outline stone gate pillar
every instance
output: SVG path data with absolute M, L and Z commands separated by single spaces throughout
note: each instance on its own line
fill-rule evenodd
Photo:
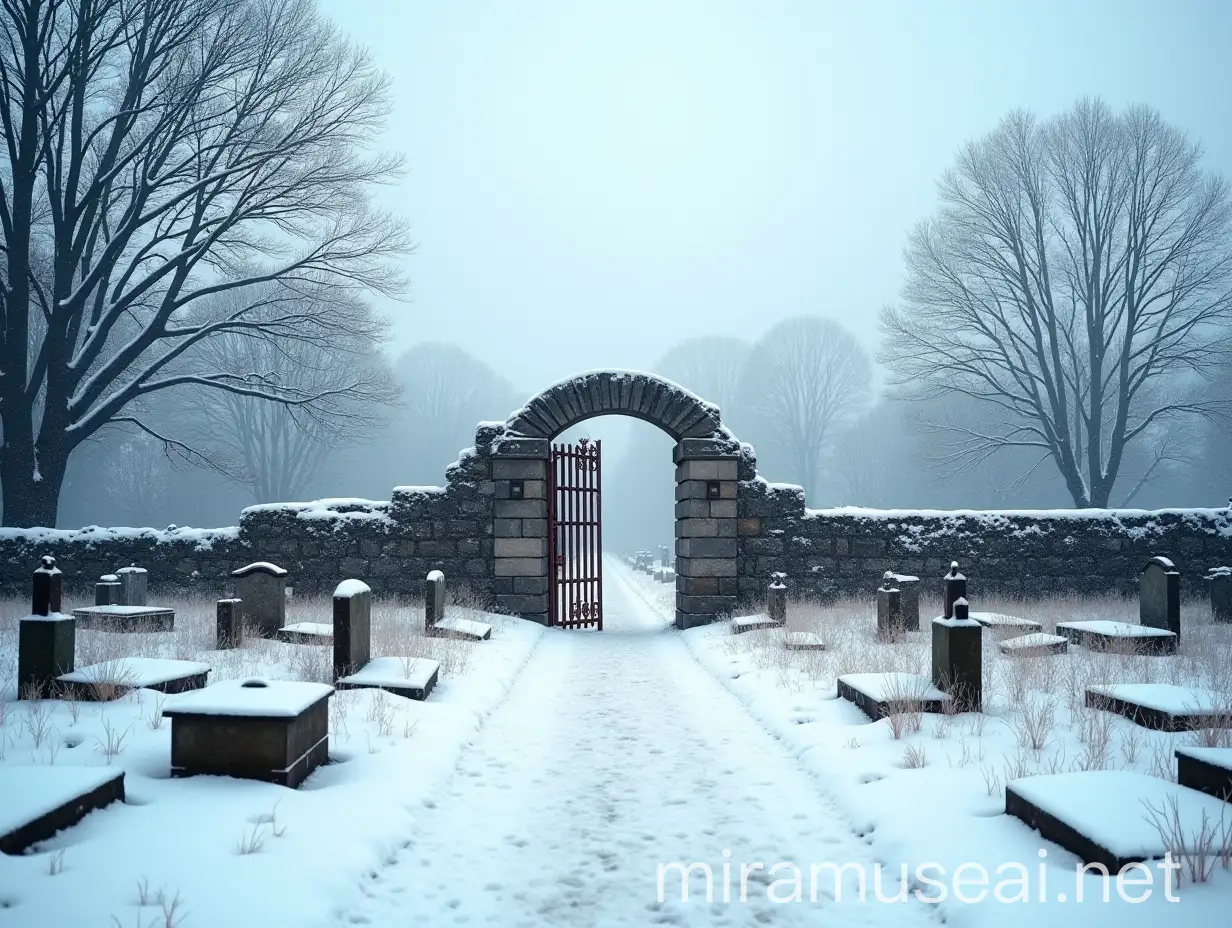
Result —
M 740 445 L 732 440 L 709 438 L 683 438 L 677 444 L 673 455 L 676 466 L 676 627 L 684 629 L 709 623 L 735 610 L 737 599 L 737 498 Z
M 502 611 L 546 624 L 548 620 L 548 552 L 547 471 L 550 449 L 549 439 L 515 437 L 496 440 L 491 455 L 491 478 L 494 486 L 493 513 L 493 592 L 496 607 Z

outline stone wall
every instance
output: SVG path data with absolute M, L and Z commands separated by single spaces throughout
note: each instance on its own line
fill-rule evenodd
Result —
M 741 481 L 738 529 L 741 567 L 740 594 L 744 604 L 760 600 L 773 570 L 788 574 L 792 594 L 825 599 L 841 595 L 872 596 L 886 570 L 917 575 L 940 590 L 940 579 L 952 561 L 957 559 L 970 581 L 973 598 L 987 591 L 1031 597 L 1061 594 L 1136 593 L 1139 573 L 1150 556 L 1161 554 L 1173 559 L 1182 574 L 1183 595 L 1203 593 L 1202 577 L 1211 567 L 1232 564 L 1232 513 L 1228 509 L 959 512 L 927 511 L 807 510 L 800 487 L 770 484 L 756 478 Z

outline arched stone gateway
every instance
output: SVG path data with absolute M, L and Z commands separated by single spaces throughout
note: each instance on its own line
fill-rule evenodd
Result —
M 736 608 L 741 564 L 738 541 L 738 500 L 740 481 L 754 478 L 752 450 L 743 446 L 722 426 L 719 409 L 671 381 L 647 373 L 624 371 L 593 371 L 562 381 L 541 392 L 490 433 L 488 450 L 493 484 L 493 594 L 498 608 L 548 622 L 549 582 L 548 536 L 549 532 L 548 466 L 553 438 L 578 423 L 603 414 L 629 415 L 658 426 L 677 442 L 673 456 L 676 467 L 676 623 L 681 629 L 704 624 Z

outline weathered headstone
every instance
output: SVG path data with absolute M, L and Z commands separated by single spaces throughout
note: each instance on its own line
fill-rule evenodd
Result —
M 887 579 L 882 587 L 878 588 L 876 595 L 877 609 L 877 637 L 882 640 L 894 640 L 904 629 L 902 619 L 901 592 L 897 587 L 889 585 L 892 581 Z
M 253 624 L 263 637 L 274 637 L 285 624 L 287 570 L 268 562 L 257 562 L 233 571 L 232 576 L 235 580 L 236 598 L 242 600 L 245 619 Z
M 1232 567 L 1225 566 L 1212 569 L 1206 576 L 1210 586 L 1210 602 L 1213 622 L 1232 625 Z
M 919 631 L 919 578 L 915 576 L 899 574 L 887 570 L 884 576 L 884 586 L 897 588 L 900 592 L 900 611 L 902 627 L 908 631 Z
M 370 620 L 371 591 L 367 584 L 355 579 L 343 580 L 335 590 L 333 596 L 333 668 L 334 680 L 356 673 L 369 662 L 371 637 Z
M 95 586 L 95 606 L 117 605 L 121 603 L 121 597 L 122 585 L 119 577 L 114 574 L 107 574 L 100 577 Z
M 243 636 L 243 605 L 242 600 L 235 598 L 218 600 L 216 607 L 216 638 L 215 649 L 224 650 L 236 648 L 242 644 Z
M 944 576 L 944 593 L 943 598 L 944 604 L 943 617 L 947 619 L 952 618 L 954 614 L 953 610 L 954 604 L 958 599 L 965 599 L 967 594 L 967 581 L 965 575 L 959 572 L 958 561 L 952 561 L 949 572 Z
M 787 596 L 786 573 L 776 572 L 771 575 L 772 579 L 767 588 L 766 604 L 767 616 L 773 622 L 780 625 L 785 625 L 787 616 Z
M 982 711 L 982 625 L 969 617 L 968 602 L 960 596 L 951 603 L 952 616 L 934 619 L 932 629 L 932 684 L 946 692 L 963 711 Z
M 665 545 L 659 546 L 659 566 L 664 568 L 670 566 L 669 562 L 670 554 L 670 548 Z
M 1140 625 L 1171 631 L 1180 639 L 1180 575 L 1172 561 L 1162 556 L 1151 557 L 1144 567 L 1140 579 Z
M 425 629 L 430 629 L 445 618 L 445 578 L 441 570 L 432 570 L 427 574 L 425 588 Z
M 119 569 L 116 573 L 121 584 L 120 599 L 119 604 L 127 606 L 147 606 L 148 584 L 148 573 L 147 569 L 132 566 Z
M 33 575 L 31 614 L 19 621 L 18 668 L 18 698 L 49 696 L 58 676 L 74 671 L 75 649 L 75 622 L 71 615 L 61 615 L 61 574 L 52 556 L 44 556 Z

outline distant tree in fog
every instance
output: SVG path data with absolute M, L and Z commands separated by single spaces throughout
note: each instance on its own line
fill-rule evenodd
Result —
M 123 522 L 136 526 L 159 526 L 168 508 L 171 494 L 171 463 L 163 453 L 159 443 L 144 433 L 136 432 L 111 446 L 102 464 L 102 486 L 95 485 L 112 504 Z
M 730 413 L 734 407 L 736 387 L 750 352 L 749 343 L 734 337 L 710 336 L 691 339 L 679 343 L 667 351 L 653 367 L 653 371 L 682 385 L 703 399 L 718 404 L 722 413 Z
M 822 458 L 842 427 L 866 408 L 871 394 L 871 365 L 867 352 L 849 331 L 833 320 L 812 316 L 803 316 L 786 319 L 772 327 L 753 346 L 738 384 L 737 404 L 742 435 L 788 471 L 787 477 L 800 483 L 816 502 Z
M 1229 402 L 1201 388 L 1230 349 L 1228 327 L 1232 322 L 1232 213 L 1226 181 L 1202 170 L 1200 148 L 1148 107 L 1132 107 L 1116 115 L 1100 101 L 1085 100 L 1046 123 L 1023 111 L 1010 114 L 987 138 L 966 145 L 939 183 L 941 209 L 912 232 L 907 249 L 907 278 L 901 306 L 883 311 L 883 359 L 906 394 L 927 398 L 961 393 L 990 411 L 983 423 L 937 422 L 947 439 L 944 461 L 955 474 L 1007 449 L 1034 450 L 1028 470 L 1048 462 L 1060 474 L 1074 505 L 1102 507 L 1129 499 L 1174 462 L 1195 419 L 1221 416 Z
M 320 17 L 312 0 L 7 0 L 0 8 L 0 121 L 5 142 L 0 158 L 0 467 L 4 521 L 14 526 L 55 525 L 61 487 L 72 451 L 114 422 L 147 433 L 170 451 L 192 453 L 181 440 L 154 427 L 143 412 L 154 395 L 193 386 L 307 411 L 318 399 L 274 381 L 208 365 L 200 354 L 212 340 L 241 338 L 328 351 L 339 337 L 350 337 L 350 300 L 357 290 L 396 294 L 402 285 L 393 262 L 409 248 L 404 226 L 370 203 L 373 186 L 396 178 L 399 160 L 369 154 L 389 107 L 388 83 L 365 54 Z M 200 312 L 201 304 L 222 292 L 234 293 L 233 311 L 220 317 Z M 312 293 L 312 300 L 286 301 L 286 289 Z

